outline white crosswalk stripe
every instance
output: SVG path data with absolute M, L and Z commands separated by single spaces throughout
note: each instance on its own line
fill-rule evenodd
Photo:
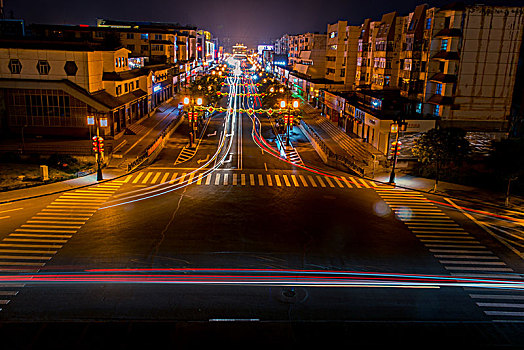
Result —
M 128 183 L 133 179 L 132 183 L 147 182 L 154 174 L 150 172 L 143 177 L 143 173 L 138 174 L 133 178 L 132 174 L 117 182 L 113 181 L 64 193 L 5 237 L 0 242 L 0 272 L 15 272 L 38 273 L 73 236 L 111 195 L 119 189 L 123 184 Z M 23 284 L 0 285 L 0 304 L 5 305 L 9 303 L 11 297 L 16 296 L 18 292 L 15 288 L 24 288 Z M 156 173 L 151 181 L 156 182 L 161 173 Z
M 376 188 L 377 193 L 390 208 L 397 218 L 403 222 L 428 249 L 439 262 L 452 276 L 474 278 L 524 279 L 522 276 L 515 274 L 513 269 L 461 227 L 437 206 L 429 201 L 420 193 L 391 188 Z M 524 302 L 524 291 L 512 290 L 501 294 L 500 290 L 494 291 L 481 288 L 481 293 L 473 293 L 469 295 L 472 299 L 477 300 L 476 304 L 485 314 L 498 322 L 505 322 L 524 321 Z

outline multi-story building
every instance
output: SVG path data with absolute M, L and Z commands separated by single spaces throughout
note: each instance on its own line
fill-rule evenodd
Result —
M 425 86 L 427 81 L 427 73 L 429 57 L 429 50 L 431 42 L 431 36 L 436 8 L 429 8 L 424 4 L 416 7 L 415 11 L 404 17 L 403 31 L 399 56 L 400 60 L 399 65 L 399 81 L 398 85 L 402 96 L 408 98 L 415 99 L 422 101 L 424 97 Z
M 326 34 L 312 33 L 306 33 L 289 37 L 289 64 L 293 66 L 293 70 L 310 78 L 324 78 L 326 70 Z
M 275 54 L 280 55 L 287 55 L 289 51 L 289 36 L 288 34 L 284 34 L 281 38 L 277 39 L 274 44 L 274 50 Z
M 30 39 L 0 40 L 0 96 L 3 108 L 0 115 L 2 132 L 18 135 L 21 129 L 26 135 L 51 135 L 64 137 L 83 137 L 89 135 L 87 116 L 96 116 L 105 119 L 101 134 L 109 138 L 123 131 L 127 126 L 147 115 L 161 102 L 172 96 L 172 81 L 169 72 L 169 65 L 158 65 L 131 69 L 129 65 L 129 50 L 125 48 L 116 48 L 94 42 L 47 41 Z
M 345 81 L 346 68 L 345 67 L 346 63 L 345 58 L 345 49 L 347 21 L 339 21 L 333 24 L 328 24 L 327 28 L 326 49 L 326 71 L 325 78 L 334 81 Z
M 524 7 L 514 7 L 478 5 L 466 6 L 459 4 L 451 4 L 436 11 L 434 17 L 427 82 L 425 92 L 423 112 L 437 117 L 442 125 L 462 127 L 468 130 L 507 131 L 510 116 L 519 56 L 521 48 L 524 23 Z

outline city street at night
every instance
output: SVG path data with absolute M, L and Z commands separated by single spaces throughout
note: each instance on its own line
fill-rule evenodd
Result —
M 286 36 L 286 49 L 280 48 L 284 39 L 256 39 L 251 28 L 231 43 L 195 27 L 159 22 L 133 22 L 99 19 L 96 25 L 31 25 L 30 38 L 1 38 L 0 87 L 3 92 L 0 127 L 6 136 L 0 144 L 1 166 L 6 175 L 14 164 L 40 170 L 40 177 L 3 175 L 6 182 L 0 195 L 0 334 L 7 349 L 25 349 L 46 346 L 61 348 L 204 347 L 218 341 L 265 346 L 342 346 L 359 348 L 392 345 L 444 348 L 524 347 L 524 220 L 521 159 L 510 165 L 495 165 L 504 139 L 519 140 L 517 123 L 504 131 L 497 119 L 508 92 L 501 87 L 490 102 L 476 102 L 461 100 L 465 88 L 462 70 L 451 71 L 451 62 L 465 70 L 473 64 L 455 53 L 457 37 L 473 52 L 467 29 L 480 6 L 437 3 L 378 16 L 385 4 L 369 10 L 375 22 L 357 17 L 327 25 L 327 32 Z M 511 21 L 519 31 L 520 44 L 524 22 L 522 7 L 510 7 L 516 17 L 494 7 L 492 21 Z M 522 50 L 514 48 L 511 89 L 520 89 L 516 63 Z M 394 41 L 403 39 L 399 64 L 388 56 Z M 423 69 L 418 59 L 429 69 L 421 80 L 406 76 L 408 70 Z M 33 68 L 28 59 L 46 79 L 24 75 L 25 69 Z M 42 54 L 45 50 L 65 53 L 55 68 L 52 54 Z M 493 137 L 493 143 L 467 143 Z M 317 44 L 324 63 L 318 66 Z M 493 186 L 483 187 L 479 174 Z M 215 30 L 228 38 L 224 28 Z M 114 47 L 115 34 L 121 44 Z M 388 34 L 390 25 L 398 31 Z

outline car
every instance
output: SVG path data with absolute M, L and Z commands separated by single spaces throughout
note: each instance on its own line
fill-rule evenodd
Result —
M 181 102 L 180 102 L 177 107 L 179 110 L 182 110 L 184 106 L 185 105 Z

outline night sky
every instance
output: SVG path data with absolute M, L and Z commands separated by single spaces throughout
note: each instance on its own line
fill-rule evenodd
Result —
M 308 32 L 325 32 L 327 24 L 342 20 L 348 20 L 349 24 L 360 25 L 365 18 L 380 19 L 382 14 L 397 10 L 402 16 L 412 11 L 422 0 L 393 1 L 389 0 L 271 0 L 253 1 L 231 0 L 187 0 L 183 1 L 171 0 L 129 0 L 125 1 L 111 0 L 4 0 L 6 17 L 11 17 L 11 11 L 14 18 L 22 18 L 28 23 L 81 24 L 95 24 L 97 18 L 144 21 L 170 22 L 193 25 L 211 31 L 218 39 L 230 38 L 230 42 L 243 42 L 250 46 L 270 42 L 286 33 L 293 34 Z M 524 6 L 524 0 L 496 1 L 477 1 L 484 4 Z M 437 0 L 426 3 L 432 6 L 439 6 L 451 1 Z

